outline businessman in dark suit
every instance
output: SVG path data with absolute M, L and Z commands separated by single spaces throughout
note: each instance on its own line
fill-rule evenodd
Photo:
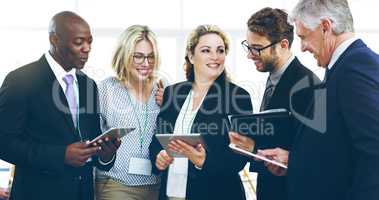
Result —
M 106 139 L 93 146 L 86 142 L 100 134 L 98 110 L 97 89 L 95 82 L 80 71 L 86 62 L 91 48 L 92 37 L 89 26 L 86 21 L 76 14 L 66 11 L 55 14 L 50 23 L 49 30 L 50 50 L 37 61 L 10 72 L 6 77 L 0 91 L 0 120 L 2 124 L 0 128 L 0 158 L 16 166 L 14 180 L 10 198 L 15 200 L 30 199 L 49 200 L 53 199 L 64 200 L 93 200 L 92 170 L 94 165 L 104 170 L 109 170 L 113 164 L 116 150 L 120 144 L 120 139 L 112 140 Z
M 333 200 L 337 199 L 350 200 L 373 200 L 379 197 L 379 100 L 379 56 L 366 46 L 363 41 L 354 36 L 353 20 L 347 0 L 312 1 L 302 0 L 296 5 L 291 17 L 297 28 L 297 35 L 301 38 L 301 51 L 308 51 L 313 54 L 319 66 L 325 68 L 327 72 L 322 85 L 318 88 L 319 94 L 312 105 L 324 105 L 317 109 L 308 109 L 306 116 L 319 116 L 312 120 L 317 123 L 304 122 L 300 127 L 289 156 L 288 176 L 289 200 Z M 280 158 L 286 154 L 279 150 L 269 150 L 263 154 Z M 272 170 L 273 174 L 279 171 Z
M 290 51 L 294 35 L 293 31 L 294 27 L 287 22 L 287 13 L 279 9 L 264 8 L 251 16 L 248 22 L 247 40 L 242 43 L 243 46 L 248 53 L 248 58 L 254 61 L 257 70 L 261 72 L 270 72 L 267 82 L 264 96 L 261 105 L 261 111 L 271 109 L 284 108 L 291 111 L 290 100 L 291 98 L 294 111 L 303 114 L 312 97 L 310 90 L 304 90 L 298 91 L 291 96 L 291 91 L 297 83 L 304 79 L 313 81 L 314 75 L 311 71 L 301 64 L 297 58 Z M 294 117 L 288 121 L 288 123 L 277 124 L 272 135 L 254 136 L 255 138 L 262 137 L 258 142 L 240 134 L 233 132 L 229 134 L 231 142 L 244 149 L 250 151 L 257 149 L 275 148 L 276 147 L 290 150 L 295 136 L 295 131 L 298 123 Z M 258 172 L 257 187 L 257 200 L 268 200 L 287 199 L 286 176 L 275 176 L 269 172 L 262 162 L 251 161 L 251 165 L 250 170 Z

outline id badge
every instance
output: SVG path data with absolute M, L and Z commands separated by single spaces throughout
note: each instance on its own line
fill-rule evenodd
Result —
M 129 164 L 129 168 L 128 173 L 132 174 L 141 175 L 145 175 L 150 176 L 152 171 L 152 165 L 150 160 L 148 159 L 132 157 L 130 160 Z

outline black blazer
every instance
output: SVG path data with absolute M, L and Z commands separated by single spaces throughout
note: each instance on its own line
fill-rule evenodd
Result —
M 301 64 L 297 58 L 295 58 L 283 73 L 274 91 L 273 95 L 268 103 L 267 109 L 271 109 L 284 108 L 290 111 L 290 92 L 298 82 L 305 78 L 311 81 L 310 86 L 314 85 L 313 81 L 319 82 L 319 80 L 311 71 Z M 272 175 L 263 164 L 262 162 L 250 161 L 252 162 L 250 170 L 258 172 L 257 185 L 257 200 L 276 200 L 280 199 L 283 200 L 287 199 L 286 176 L 280 177 Z M 263 144 L 256 143 L 258 149 L 274 148 L 279 147 L 284 149 L 291 150 L 292 145 L 296 132 L 298 124 L 297 119 L 292 118 L 289 124 L 280 124 L 274 132 L 272 136 L 262 136 L 267 138 L 267 143 Z M 307 87 L 294 93 L 292 97 L 292 104 L 295 111 L 300 114 L 304 115 L 305 111 L 314 97 L 311 89 Z
M 331 69 L 324 85 L 318 90 L 319 94 L 316 100 L 322 102 L 323 107 L 314 110 L 321 113 L 319 120 L 326 120 L 325 130 L 321 123 L 314 127 L 302 125 L 295 139 L 293 148 L 289 156 L 288 177 L 289 199 L 294 200 L 364 200 L 376 200 L 379 196 L 379 97 L 379 56 L 370 49 L 360 40 L 356 40 L 342 54 Z M 326 91 L 326 96 L 322 94 Z
M 51 200 L 51 199 L 64 200 L 70 199 L 93 200 L 92 165 L 96 164 L 103 169 L 110 169 L 114 163 L 104 167 L 97 163 L 98 159 L 93 156 L 93 162 L 89 163 L 82 167 L 76 168 L 64 164 L 66 146 L 80 140 L 74 126 L 65 96 L 54 74 L 43 55 L 39 60 L 11 72 L 6 77 L 1 88 L 0 95 L 0 158 L 15 165 L 15 176 L 10 198 L 15 200 L 28 199 Z M 98 111 L 97 88 L 95 82 L 79 71 L 77 75 L 79 88 L 80 106 L 80 129 L 84 139 L 92 139 L 100 133 L 100 125 Z
M 229 142 L 228 135 L 228 131 L 229 123 L 227 119 L 228 114 L 252 113 L 252 106 L 249 94 L 241 88 L 225 80 L 224 72 L 210 88 L 195 118 L 192 128 L 192 132 L 198 132 L 202 134 L 206 144 L 206 159 L 202 170 L 197 170 L 189 160 L 186 200 L 196 200 L 223 199 L 228 200 L 245 199 L 243 187 L 238 172 L 244 167 L 244 161 L 241 156 L 231 151 L 228 147 Z M 187 81 L 170 86 L 165 89 L 162 107 L 157 119 L 157 129 L 156 133 L 173 133 L 175 123 L 181 108 L 188 94 L 192 88 L 192 83 Z M 155 162 L 157 154 L 163 149 L 154 135 L 150 148 L 150 158 L 153 165 L 153 173 L 157 174 L 161 173 L 162 179 L 160 194 L 160 200 L 167 199 L 166 194 L 166 188 L 167 174 L 168 170 L 160 171 L 155 167 Z

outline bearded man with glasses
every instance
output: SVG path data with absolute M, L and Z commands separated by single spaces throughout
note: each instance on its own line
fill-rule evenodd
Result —
M 302 79 L 308 77 L 310 80 L 318 82 L 318 78 L 309 69 L 302 65 L 290 50 L 294 36 L 294 27 L 287 22 L 287 13 L 279 9 L 264 8 L 252 15 L 248 22 L 247 40 L 245 40 L 241 43 L 247 54 L 247 58 L 253 61 L 258 71 L 263 72 L 269 72 L 265 90 L 261 104 L 260 111 L 271 109 L 284 108 L 290 111 L 290 102 L 297 113 L 303 114 L 313 97 L 312 92 L 309 88 L 297 92 L 290 98 L 290 90 Z M 292 117 L 288 123 L 276 126 L 273 135 L 256 135 L 253 137 L 267 137 L 261 142 L 255 142 L 253 139 L 236 132 L 230 132 L 229 137 L 231 142 L 241 148 L 254 153 L 258 149 L 269 149 L 273 148 L 290 150 L 295 135 L 298 122 Z M 258 161 L 248 160 L 252 162 L 250 170 L 258 172 L 257 191 L 257 200 L 287 200 L 286 180 L 286 176 L 275 176 L 265 167 L 264 163 Z M 280 160 L 285 164 L 287 164 L 287 160 Z

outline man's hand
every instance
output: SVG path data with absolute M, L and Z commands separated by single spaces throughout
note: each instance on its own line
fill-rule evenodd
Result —
M 87 160 L 92 156 L 96 154 L 100 151 L 100 147 L 94 147 L 90 146 L 90 144 L 86 142 L 77 142 L 67 146 L 65 153 L 65 164 L 75 167 L 85 166 Z
M 288 160 L 289 152 L 283 149 L 279 148 L 276 148 L 274 149 L 258 150 L 258 155 L 264 156 L 270 158 L 271 158 L 287 166 L 288 164 Z M 277 176 L 285 176 L 287 173 L 287 169 L 285 169 L 276 165 L 266 162 L 265 161 L 265 165 L 269 171 L 273 174 Z
M 184 142 L 180 140 L 174 140 L 170 142 L 168 146 L 169 147 L 171 151 L 181 154 L 188 158 L 193 164 L 199 168 L 202 168 L 206 158 L 206 152 L 204 148 L 201 144 L 199 144 L 195 147 L 193 147 Z
M 7 190 L 3 188 L 0 188 L 0 199 L 4 200 L 8 200 L 9 198 L 9 194 Z
M 238 147 L 249 152 L 253 152 L 253 151 L 255 147 L 255 141 L 251 139 L 250 138 L 237 133 L 232 131 L 230 132 L 229 133 L 230 144 L 234 144 Z
M 155 164 L 158 169 L 162 171 L 166 169 L 171 163 L 172 165 L 172 163 L 174 159 L 167 154 L 166 150 L 161 150 L 158 155 L 157 155 Z
M 157 84 L 158 89 L 155 95 L 155 98 L 157 105 L 162 106 L 163 98 L 164 88 L 162 80 L 159 80 L 159 82 Z
M 105 163 L 110 161 L 112 159 L 120 145 L 121 145 L 121 141 L 120 138 L 118 138 L 111 140 L 107 137 L 105 137 L 104 140 L 101 139 L 94 143 L 93 146 L 98 146 L 100 147 L 100 151 L 98 152 L 99 158 L 100 156 L 101 161 L 105 162 Z

